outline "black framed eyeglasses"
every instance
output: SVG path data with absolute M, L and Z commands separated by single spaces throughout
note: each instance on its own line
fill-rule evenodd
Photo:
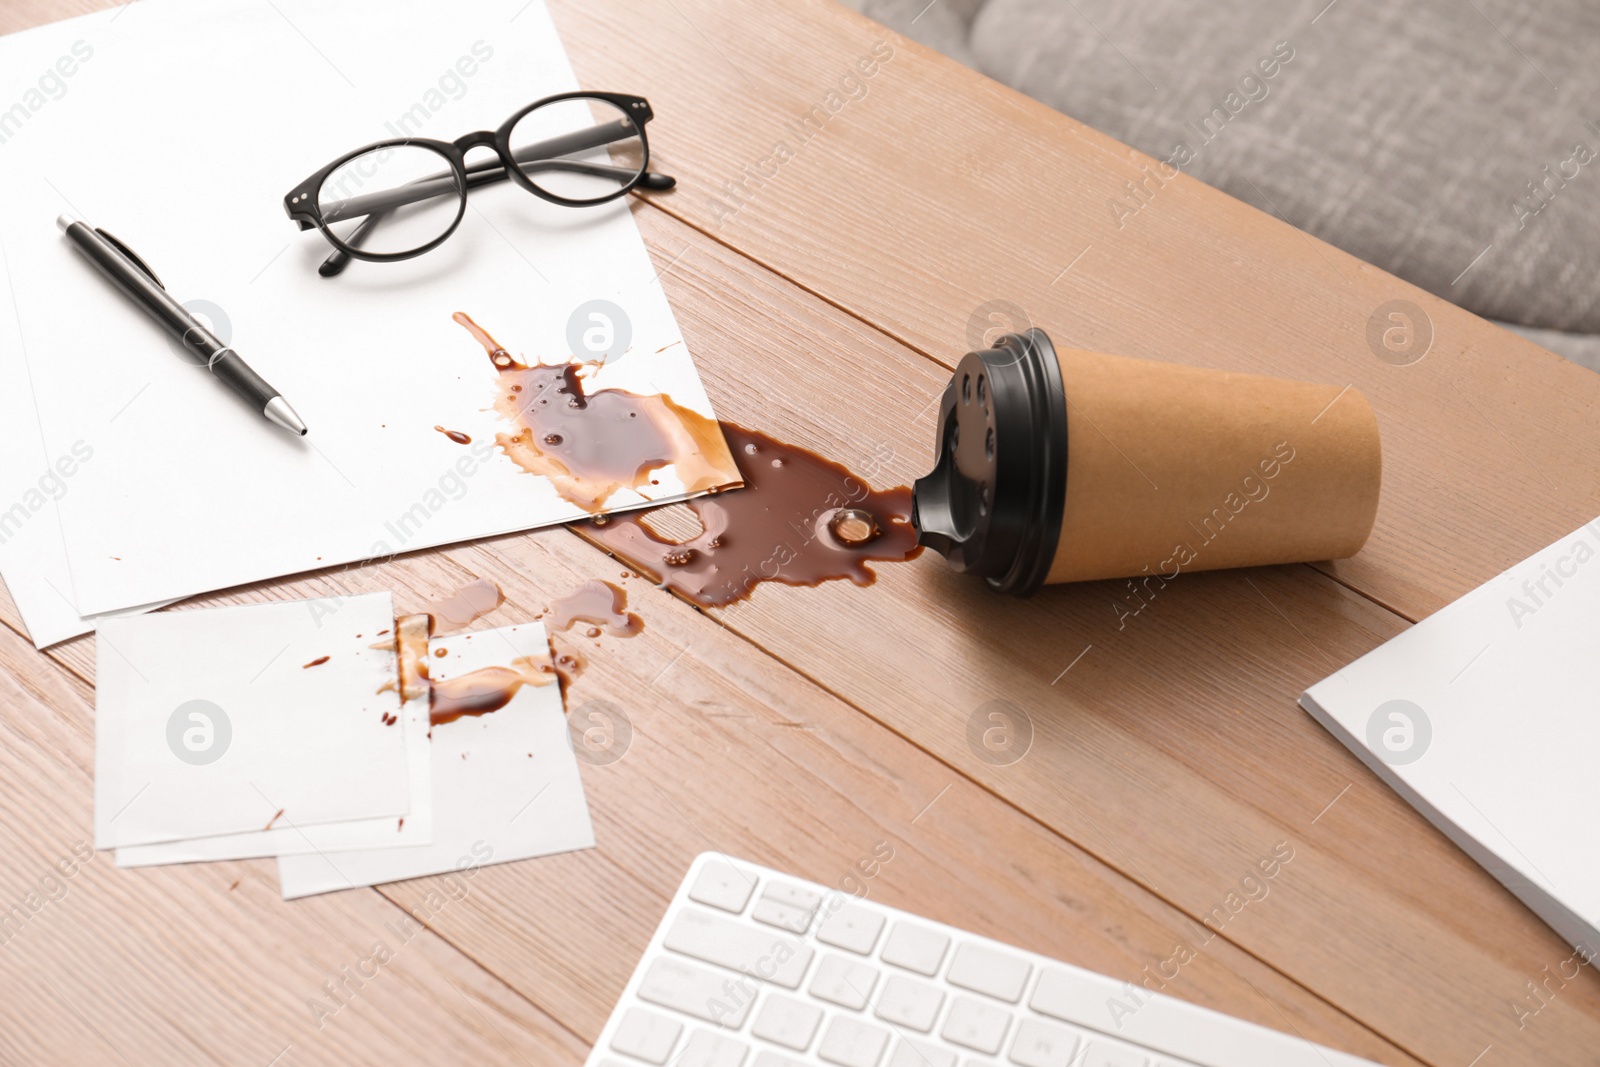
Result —
M 675 186 L 673 177 L 648 171 L 649 149 L 644 127 L 654 115 L 643 97 L 611 93 L 571 92 L 544 98 L 517 112 L 497 130 L 473 132 L 451 142 L 414 138 L 380 141 L 348 153 L 303 180 L 283 199 L 286 212 L 302 231 L 317 228 L 336 249 L 318 269 L 323 277 L 340 274 L 351 258 L 377 262 L 406 260 L 433 250 L 451 236 L 465 215 L 468 190 L 507 179 L 547 201 L 577 208 L 611 201 L 638 187 L 661 191 Z M 465 154 L 474 147 L 491 147 L 499 158 L 466 165 Z

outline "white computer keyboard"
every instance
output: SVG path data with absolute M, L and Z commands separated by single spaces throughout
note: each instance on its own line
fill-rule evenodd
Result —
M 835 890 L 713 853 L 696 858 L 587 1061 L 589 1067 L 1076 1067 L 1369 1067 L 1369 1062 Z

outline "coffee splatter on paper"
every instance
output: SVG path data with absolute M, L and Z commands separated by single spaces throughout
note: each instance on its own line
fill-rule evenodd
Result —
M 498 374 L 493 409 L 512 429 L 495 435 L 500 450 L 525 471 L 546 478 L 564 500 L 591 513 L 600 513 L 616 492 L 629 490 L 651 499 L 656 473 L 670 465 L 687 493 L 700 493 L 738 485 L 739 471 L 716 421 L 679 404 L 666 394 L 637 394 L 618 388 L 591 389 L 590 381 L 601 365 L 596 362 L 529 365 L 517 359 L 466 314 L 459 311 L 452 317 L 481 344 Z

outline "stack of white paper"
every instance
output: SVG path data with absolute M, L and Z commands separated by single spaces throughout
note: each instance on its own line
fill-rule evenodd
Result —
M 346 152 L 392 136 L 451 139 L 501 123 L 536 99 L 579 88 L 542 2 L 482 0 L 445 5 L 411 0 L 149 0 L 0 39 L 0 102 L 25 101 L 0 119 L 0 453 L 0 569 L 39 645 L 91 628 L 95 617 L 249 582 L 589 516 L 545 478 L 523 471 L 496 446 L 496 435 L 516 431 L 491 409 L 500 384 L 485 351 L 452 316 L 464 311 L 530 364 L 591 357 L 571 341 L 593 323 L 582 310 L 603 299 L 632 345 L 592 371 L 588 388 L 668 394 L 680 407 L 710 418 L 711 409 L 624 199 L 582 210 L 545 202 L 508 181 L 474 190 L 460 230 L 435 252 L 400 263 L 355 263 L 335 279 L 316 273 L 331 248 L 317 231 L 301 232 L 284 216 L 283 199 L 302 179 Z M 311 435 L 297 440 L 258 416 L 175 351 L 172 341 L 100 276 L 55 228 L 63 212 L 109 230 L 146 258 L 175 297 L 192 305 L 305 417 Z M 690 487 L 671 464 L 641 491 L 619 490 L 603 504 L 606 511 L 683 498 Z M 648 86 L 604 85 L 584 88 L 647 92 Z M 726 485 L 739 481 L 729 456 Z
M 386 594 L 164 613 L 104 620 L 98 640 L 95 832 L 97 848 L 115 848 L 119 867 L 278 855 L 286 898 L 593 846 L 592 830 L 541 623 L 438 638 L 416 657 L 424 666 L 403 683 L 390 595 Z
M 1587 794 L 1600 750 L 1600 653 L 1600 520 L 1596 520 L 1518 564 L 1305 692 L 1300 703 L 1374 771 L 1574 946 L 1600 952 L 1600 827 Z

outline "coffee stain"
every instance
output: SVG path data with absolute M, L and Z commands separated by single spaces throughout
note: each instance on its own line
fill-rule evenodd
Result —
M 596 515 L 616 492 L 630 490 L 650 499 L 654 473 L 670 465 L 687 492 L 700 493 L 738 485 L 738 468 L 716 421 L 676 403 L 666 394 L 638 394 L 615 388 L 588 390 L 588 380 L 600 368 L 597 362 L 528 365 L 518 360 L 463 311 L 452 316 L 482 345 L 499 374 L 494 409 L 514 430 L 496 434 L 496 443 L 507 457 L 528 473 L 546 478 L 565 501 Z
M 398 677 L 384 683 L 379 692 L 398 691 L 402 704 L 418 698 L 429 692 L 428 665 L 426 661 L 433 620 L 430 614 L 413 614 L 396 619 L 396 633 L 392 644 L 374 647 L 396 648 L 398 653 Z
M 274 825 L 283 814 L 285 809 L 280 808 L 262 829 L 264 830 L 268 830 L 272 829 Z
M 455 443 L 463 445 L 471 444 L 472 438 L 464 432 L 448 429 L 440 425 L 435 424 L 434 430 L 442 434 Z
M 498 584 L 490 580 L 479 578 L 461 586 L 448 596 L 424 605 L 423 612 L 432 616 L 436 625 L 442 623 L 447 629 L 457 629 L 467 626 L 497 609 L 504 602 L 504 594 Z
M 438 680 L 431 677 L 428 650 L 434 616 L 423 613 L 400 617 L 396 624 L 398 655 L 398 679 L 384 683 L 379 692 L 398 690 L 403 703 L 426 696 L 429 706 L 429 737 L 433 727 L 456 721 L 463 717 L 484 715 L 506 706 L 524 686 L 543 686 L 555 679 L 555 669 L 540 656 L 517 657 L 509 665 L 480 668 L 454 678 Z
M 474 670 L 455 678 L 430 682 L 430 726 L 443 725 L 467 716 L 479 716 L 504 708 L 524 686 L 544 686 L 553 679 L 543 658 L 529 656 L 516 658 L 507 666 L 491 666 Z
M 551 632 L 568 630 L 578 623 L 590 624 L 585 636 L 598 637 L 603 632 L 619 637 L 632 637 L 642 632 L 644 625 L 640 617 L 627 611 L 627 593 L 620 588 L 602 580 L 590 580 L 582 583 L 570 593 L 553 601 L 542 616 Z
M 586 669 L 587 664 L 582 655 L 575 650 L 556 648 L 553 657 L 554 672 L 561 682 L 563 695 L 573 683 Z
M 306 669 L 324 664 L 330 660 L 331 656 L 325 655 L 303 664 L 303 669 Z
M 725 422 L 720 425 L 738 460 L 745 488 L 684 501 L 701 527 L 693 536 L 675 541 L 660 537 L 649 525 L 650 515 L 665 508 L 639 510 L 599 517 L 574 528 L 659 584 L 700 607 L 722 607 L 748 597 L 755 586 L 766 581 L 807 588 L 844 577 L 863 587 L 877 580 L 868 562 L 904 562 L 921 553 L 911 519 L 912 489 L 904 486 L 877 491 L 845 467 L 810 450 L 783 443 L 762 432 Z

